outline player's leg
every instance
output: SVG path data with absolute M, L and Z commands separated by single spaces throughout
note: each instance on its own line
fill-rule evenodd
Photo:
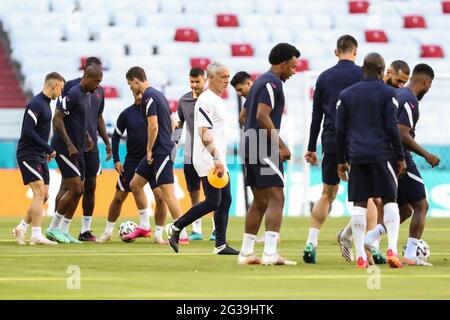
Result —
M 192 207 L 198 204 L 200 200 L 200 179 L 192 164 L 188 163 L 184 165 L 183 169 L 187 186 Z M 189 236 L 189 240 L 203 240 L 202 229 L 202 224 L 201 219 L 197 219 L 192 225 L 192 231 Z
M 60 187 L 56 196 L 55 201 L 55 211 L 51 222 L 48 228 L 50 230 L 54 230 L 58 229 L 62 220 L 64 216 L 63 214 L 58 213 L 57 209 L 60 201 L 63 196 L 67 191 L 67 189 L 63 182 L 63 179 L 61 179 Z
M 368 258 L 369 264 L 386 264 L 386 257 L 380 252 L 379 245 L 382 234 L 387 233 L 382 222 L 378 224 L 380 213 L 383 218 L 383 207 L 382 202 L 380 198 L 372 198 L 368 200 L 367 227 L 367 233 L 364 240 L 364 245 Z
M 129 191 L 116 190 L 114 197 L 109 207 L 105 230 L 101 236 L 97 238 L 97 242 L 102 243 L 108 242 L 112 240 L 112 236 L 115 224 L 115 223 L 120 215 L 123 203 L 126 199 L 128 195 Z
M 146 237 L 146 238 L 151 236 L 151 228 L 149 216 L 150 216 L 150 211 L 149 211 L 147 198 L 144 191 L 144 187 L 149 181 L 141 175 L 143 171 L 142 166 L 142 161 L 141 161 L 130 183 L 130 189 L 133 194 L 136 205 L 139 213 L 140 221 L 139 227 L 133 232 L 125 237 L 131 239 L 139 237 Z
M 155 243 L 162 244 L 168 244 L 168 241 L 164 240 L 163 237 L 165 223 L 168 213 L 168 209 L 163 197 L 162 191 L 161 191 L 160 187 L 152 188 L 155 201 L 155 228 L 154 239 Z

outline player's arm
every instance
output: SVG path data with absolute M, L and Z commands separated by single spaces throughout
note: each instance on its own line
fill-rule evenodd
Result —
M 158 126 L 157 109 L 156 102 L 151 99 L 151 102 L 147 107 L 146 115 L 147 119 L 147 137 L 148 135 L 147 142 L 147 161 L 150 165 L 151 164 L 153 160 L 152 150 L 157 138 L 159 128 Z
M 112 155 L 112 151 L 110 142 L 108 136 L 106 128 L 106 124 L 103 117 L 103 113 L 100 113 L 98 119 L 98 132 L 105 144 L 105 145 L 107 156 L 105 160 L 108 161 L 111 159 Z
M 120 175 L 123 171 L 123 167 L 120 160 L 119 151 L 120 140 L 123 134 L 126 129 L 125 123 L 123 119 L 123 114 L 121 113 L 118 118 L 117 120 L 115 129 L 112 136 L 112 152 L 115 171 L 116 170 Z
M 70 157 L 71 156 L 76 155 L 78 152 L 77 148 L 74 146 L 70 138 L 67 133 L 64 122 L 64 118 L 66 117 L 66 113 L 57 108 L 54 115 L 53 120 L 53 124 L 55 132 L 57 132 L 63 141 L 67 148 Z
M 391 97 L 388 97 L 384 107 L 384 119 L 385 129 L 388 136 L 393 147 L 395 155 L 397 160 L 398 172 L 399 177 L 405 173 L 406 169 L 406 165 L 404 155 L 404 151 L 401 140 L 400 136 L 400 132 L 398 126 L 398 119 L 396 114 L 398 102 L 392 95 Z
M 30 105 L 25 115 L 23 124 L 22 129 L 22 135 L 28 140 L 32 142 L 42 150 L 46 152 L 47 155 L 51 155 L 53 157 L 56 155 L 54 149 L 36 133 L 35 128 L 37 124 L 40 115 L 40 111 L 38 106 Z
M 320 85 L 320 76 L 316 83 L 313 98 L 313 104 L 312 117 L 310 127 L 310 133 L 307 152 L 305 154 L 305 160 L 309 163 L 313 165 L 317 164 L 317 156 L 316 151 L 317 141 L 323 117 L 324 112 L 323 111 L 322 102 L 323 104 L 322 95 L 322 91 Z
M 337 103 L 336 118 L 335 128 L 336 130 L 336 137 L 338 160 L 338 175 L 340 179 L 344 181 L 348 181 L 347 173 L 349 170 L 349 166 L 346 157 L 346 130 L 348 118 L 347 115 L 348 110 L 346 104 L 341 97 L 340 97 Z
M 177 119 L 173 119 L 176 117 L 172 117 L 172 127 L 173 131 L 172 136 L 172 141 L 174 141 L 177 145 L 181 137 L 183 128 L 185 121 L 184 113 L 183 113 L 181 105 L 182 104 L 182 100 L 180 98 L 176 114 Z M 175 126 L 174 128 L 173 121 L 175 121 Z
M 211 127 L 199 127 L 199 133 L 203 144 L 207 150 L 211 155 L 213 157 L 215 168 L 215 173 L 220 177 L 222 177 L 225 172 L 224 162 L 225 160 L 223 157 L 226 155 L 221 155 L 215 146 L 213 137 L 210 131 Z
M 240 112 L 239 117 L 239 122 L 241 126 L 244 126 L 246 121 L 247 111 L 247 107 L 245 103 L 244 104 Z

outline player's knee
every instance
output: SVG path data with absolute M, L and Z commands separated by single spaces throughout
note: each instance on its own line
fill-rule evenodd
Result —
M 76 184 L 78 185 L 74 185 L 70 190 L 70 192 L 73 198 L 78 199 L 83 195 L 84 189 L 83 185 L 81 184 Z
M 209 211 L 213 211 L 217 210 L 220 206 L 221 202 L 221 199 L 215 198 L 207 198 L 206 200 L 205 198 L 205 202 L 209 210 Z
M 274 206 L 281 207 L 285 206 L 284 205 L 285 199 L 284 194 L 281 190 L 280 192 L 271 192 L 268 198 L 268 203 L 269 203 Z
M 137 180 L 132 179 L 130 182 L 129 187 L 130 185 L 130 190 L 134 193 L 139 191 L 140 190 L 140 186 L 139 185 L 136 181 Z
M 322 193 L 322 197 L 326 199 L 330 204 L 336 199 L 337 194 L 338 186 L 325 186 Z
M 95 193 L 96 187 L 96 181 L 91 179 L 89 179 L 85 181 L 84 186 L 84 193 L 87 194 L 91 194 Z
M 39 187 L 35 188 L 34 193 L 33 193 L 35 198 L 42 200 L 44 202 L 45 202 L 47 193 L 45 187 L 43 186 L 41 187 Z

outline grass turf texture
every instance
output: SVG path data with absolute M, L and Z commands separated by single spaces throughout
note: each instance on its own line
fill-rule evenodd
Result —
M 18 218 L 0 218 L 0 299 L 450 299 L 450 219 L 429 219 L 423 237 L 431 247 L 430 262 L 434 264 L 433 268 L 417 267 L 405 267 L 401 269 L 390 269 L 385 265 L 380 267 L 381 289 L 370 290 L 367 285 L 370 275 L 366 270 L 356 270 L 354 263 L 348 263 L 341 257 L 336 241 L 336 233 L 348 222 L 347 218 L 336 218 L 327 220 L 320 234 L 317 265 L 306 265 L 301 258 L 309 224 L 309 218 L 284 218 L 281 234 L 280 255 L 298 262 L 298 266 L 240 266 L 236 264 L 236 256 L 217 256 L 212 254 L 213 242 L 208 240 L 193 241 L 187 246 L 180 246 L 180 254 L 175 254 L 170 247 L 153 244 L 153 239 L 139 239 L 133 243 L 124 243 L 118 238 L 117 227 L 123 219 L 118 220 L 112 244 L 84 243 L 80 245 L 59 244 L 55 246 L 19 246 L 11 236 L 11 229 L 19 222 Z M 239 250 L 241 245 L 244 222 L 243 218 L 231 218 L 228 231 L 229 244 Z M 80 290 L 67 289 L 68 268 L 72 265 L 80 266 L 81 274 Z M 96 218 L 93 227 L 94 233 L 99 237 L 104 228 L 104 220 Z M 407 238 L 408 222 L 401 227 L 399 246 L 400 251 Z M 205 219 L 203 223 L 203 234 L 209 237 L 211 219 Z M 74 236 L 79 234 L 80 218 L 72 223 L 71 229 Z M 262 253 L 262 244 L 257 244 L 258 256 Z M 386 237 L 381 246 L 386 249 Z

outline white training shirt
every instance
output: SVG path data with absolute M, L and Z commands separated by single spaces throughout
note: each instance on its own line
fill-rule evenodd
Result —
M 225 166 L 225 172 L 228 172 L 228 168 L 226 164 L 226 158 L 228 141 L 227 132 L 227 117 L 226 106 L 222 98 L 209 89 L 208 89 L 199 96 L 195 105 L 194 116 L 193 154 L 193 158 L 192 159 L 194 167 L 199 177 L 203 177 L 207 176 L 210 169 L 214 168 L 214 163 L 212 155 L 206 148 L 203 143 L 199 132 L 199 128 L 204 127 L 210 128 L 210 132 L 212 135 L 214 144 L 219 153 L 219 156 Z

